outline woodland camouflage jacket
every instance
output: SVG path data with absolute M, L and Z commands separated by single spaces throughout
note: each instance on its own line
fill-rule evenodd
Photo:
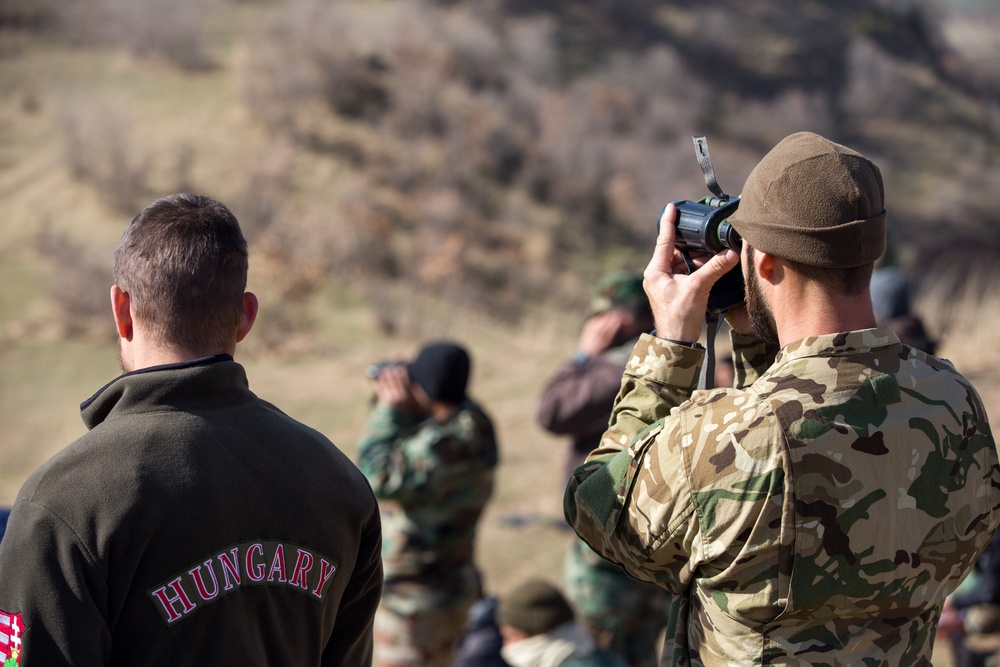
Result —
M 408 615 L 445 610 L 472 602 L 480 584 L 473 560 L 477 522 L 492 492 L 495 469 L 498 463 L 498 449 L 492 420 L 475 402 L 466 399 L 455 413 L 441 422 L 385 406 L 375 406 L 359 445 L 359 467 L 369 481 L 381 506 L 385 584 L 382 602 L 398 614 Z
M 941 603 L 968 572 L 996 529 L 1000 513 L 1000 466 L 985 410 L 975 390 L 950 364 L 900 344 L 889 327 L 802 339 L 783 348 L 770 366 L 767 352 L 747 338 L 733 337 L 738 388 L 693 392 L 704 352 L 643 335 L 633 350 L 603 443 L 569 481 L 565 506 L 567 518 L 585 541 L 638 578 L 657 582 L 675 595 L 662 664 L 688 665 L 771 664 L 856 665 L 928 665 Z

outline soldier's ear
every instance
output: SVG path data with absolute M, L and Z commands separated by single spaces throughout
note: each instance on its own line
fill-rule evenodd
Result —
M 237 342 L 242 341 L 250 331 L 255 321 L 259 308 L 259 303 L 257 297 L 251 292 L 245 292 L 243 296 L 242 312 L 239 326 L 237 332 Z
M 133 335 L 133 324 L 131 312 L 131 299 L 129 293 L 123 290 L 117 285 L 112 285 L 110 293 L 113 317 L 115 322 L 117 332 L 120 338 L 127 340 L 131 340 Z
M 756 272 L 761 279 L 770 282 L 774 282 L 776 265 L 776 258 L 768 253 L 755 249 L 753 256 L 753 261 Z

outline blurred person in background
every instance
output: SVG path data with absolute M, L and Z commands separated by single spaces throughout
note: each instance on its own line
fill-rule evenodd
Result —
M 805 131 L 782 139 L 751 171 L 730 222 L 743 239 L 741 254 L 731 250 L 697 260 L 701 267 L 688 274 L 674 243 L 676 209 L 668 204 L 643 282 L 655 315 L 655 335 L 643 335 L 631 354 L 607 432 L 566 488 L 566 518 L 592 547 L 636 576 L 663 586 L 674 595 L 662 665 L 842 664 L 928 664 L 943 602 L 973 567 L 1000 523 L 1000 464 L 985 409 L 976 391 L 950 364 L 901 343 L 890 327 L 877 327 L 870 296 L 870 273 L 885 244 L 884 188 L 879 168 L 858 152 Z M 728 311 L 738 387 L 695 392 L 705 350 L 698 344 L 711 286 L 740 261 L 746 282 L 746 305 Z
M 503 641 L 497 620 L 498 597 L 492 595 L 482 595 L 469 609 L 467 621 L 452 667 L 510 667 L 503 659 L 501 654 Z
M 619 656 L 596 645 L 594 639 L 575 619 L 573 608 L 558 588 L 543 579 L 533 578 L 522 582 L 501 599 L 498 610 L 498 619 L 504 644 L 502 651 L 503 658 L 512 667 L 627 667 L 627 663 Z
M 926 331 L 922 318 L 913 311 L 911 305 L 911 289 L 910 282 L 901 269 L 895 262 L 895 252 L 892 244 L 887 241 L 886 250 L 876 263 L 872 275 L 870 286 L 872 305 L 877 324 L 890 326 L 903 343 L 932 355 L 936 353 L 937 343 Z
M 21 488 L 0 547 L 0 653 L 3 665 L 66 666 L 290 665 L 354 667 L 371 664 L 373 619 L 382 588 L 381 533 L 377 503 L 362 473 L 325 436 L 292 419 L 251 392 L 244 368 L 232 358 L 238 344 L 250 331 L 259 309 L 256 297 L 246 290 L 249 251 L 237 220 L 225 205 L 204 196 L 179 194 L 154 201 L 128 224 L 114 255 L 111 303 L 123 372 L 80 406 L 88 432 L 44 464 Z
M 360 441 L 358 465 L 371 484 L 382 508 L 385 591 L 375 623 L 375 656 L 378 667 L 450 667 L 466 626 L 468 609 L 480 595 L 481 581 L 473 559 L 477 524 L 491 493 L 499 453 L 492 419 L 466 394 L 472 363 L 466 348 L 447 340 L 425 344 L 412 361 L 385 364 L 373 372 L 376 402 Z
M 1000 666 L 1000 530 L 977 560 L 973 571 L 947 599 L 938 628 L 938 635 L 951 643 L 954 667 L 975 667 Z
M 570 436 L 571 442 L 566 461 L 564 486 L 570 474 L 598 444 L 608 423 L 628 356 L 641 333 L 650 331 L 653 326 L 652 312 L 642 286 L 642 274 L 616 272 L 602 277 L 595 288 L 590 315 L 584 322 L 574 355 L 546 383 L 536 410 L 536 423 L 553 434 Z M 574 538 L 569 546 L 564 565 L 564 587 L 583 625 L 600 646 L 625 656 L 632 667 L 652 667 L 656 665 L 658 639 L 666 622 L 667 594 L 662 588 L 630 577 L 618 566 L 602 558 L 580 539 Z

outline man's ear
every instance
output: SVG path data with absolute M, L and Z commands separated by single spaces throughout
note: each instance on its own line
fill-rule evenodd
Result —
M 775 282 L 778 276 L 776 274 L 775 257 L 765 252 L 755 249 L 754 254 L 754 262 L 758 275 L 761 279 L 771 283 Z
M 129 293 L 123 290 L 117 285 L 112 285 L 110 293 L 112 310 L 117 332 L 120 338 L 131 341 L 133 334 L 133 323 L 130 304 L 130 297 Z
M 237 342 L 241 342 L 250 331 L 255 321 L 259 308 L 259 303 L 257 297 L 251 292 L 245 292 L 243 296 L 243 309 L 237 333 Z

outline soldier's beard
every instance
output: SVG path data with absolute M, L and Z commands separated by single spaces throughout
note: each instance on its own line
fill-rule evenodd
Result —
M 748 245 L 747 252 L 748 261 L 745 292 L 747 311 L 755 337 L 764 342 L 774 345 L 780 345 L 774 316 L 765 299 L 758 280 L 753 260 L 754 248 Z

